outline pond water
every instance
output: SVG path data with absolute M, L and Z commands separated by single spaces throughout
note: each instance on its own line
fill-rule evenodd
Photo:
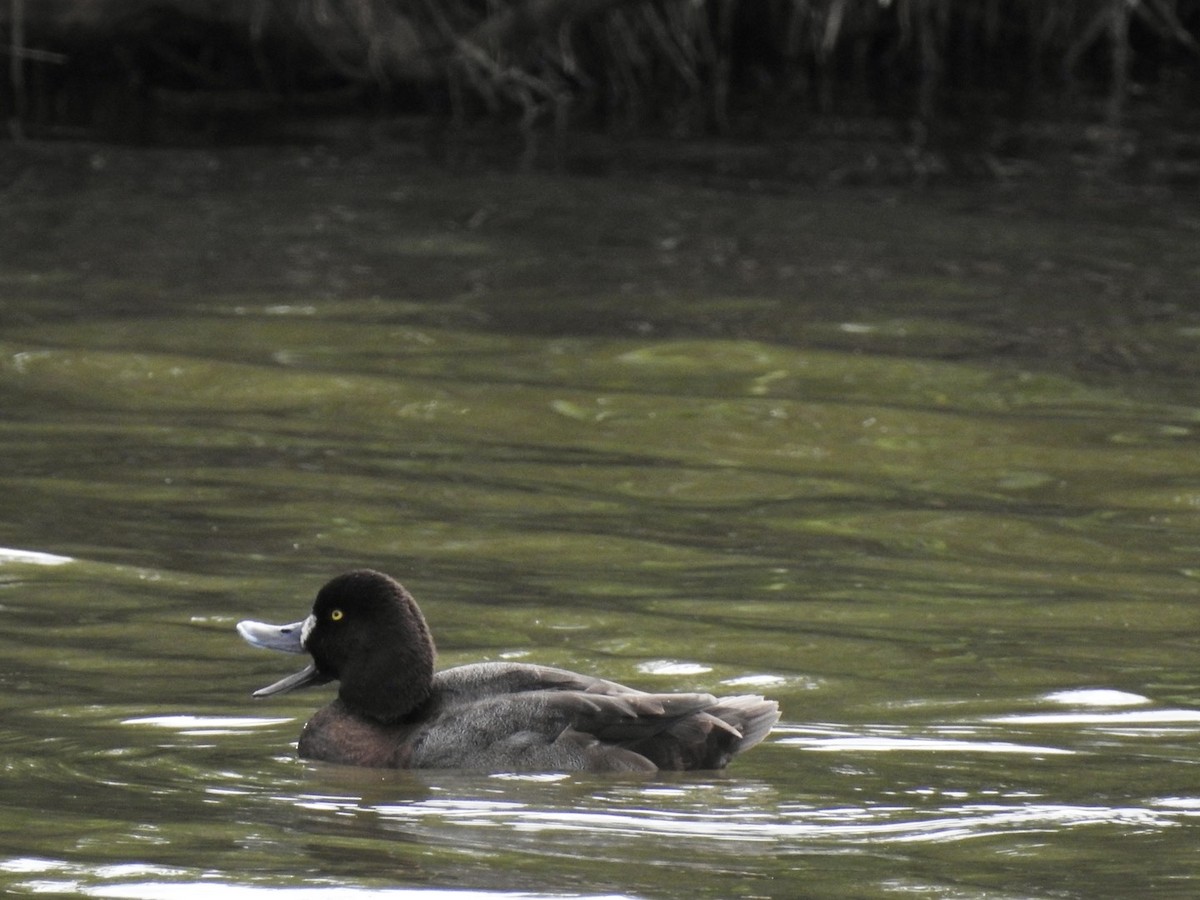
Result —
M 363 898 L 975 898 L 1197 896 L 1200 823 L 1200 408 L 1196 394 L 1200 214 L 1171 198 L 1061 197 L 1041 203 L 1005 196 L 741 189 L 666 181 L 445 173 L 409 158 L 243 150 L 218 154 L 41 148 L 8 165 L 0 205 L 0 686 L 0 889 L 9 896 L 347 900 Z M 246 648 L 232 629 L 237 619 L 296 620 L 331 574 L 367 564 L 399 576 L 422 602 L 446 666 L 485 658 L 541 661 L 657 689 L 769 694 L 784 710 L 774 735 L 724 772 L 639 777 L 378 772 L 297 761 L 293 742 L 328 688 L 254 702 L 249 693 L 291 670 L 294 660 Z

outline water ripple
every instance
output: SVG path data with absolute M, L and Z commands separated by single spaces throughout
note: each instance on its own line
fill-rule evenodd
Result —
M 66 564 L 75 561 L 70 557 L 62 556 L 44 552 L 0 547 L 0 564 L 17 563 L 36 565 L 53 566 Z
M 911 802 L 880 803 L 830 808 L 792 804 L 754 810 L 738 807 L 691 809 L 651 807 L 606 808 L 557 808 L 528 805 L 509 799 L 452 798 L 400 804 L 377 804 L 365 810 L 359 797 L 305 796 L 295 802 L 302 809 L 348 815 L 374 814 L 381 822 L 402 825 L 406 831 L 443 828 L 453 830 L 456 843 L 487 843 L 484 833 L 499 829 L 506 842 L 521 834 L 540 836 L 539 852 L 553 853 L 556 836 L 574 847 L 579 834 L 587 834 L 594 850 L 610 839 L 655 837 L 722 845 L 732 850 L 748 843 L 803 846 L 837 844 L 849 846 L 884 843 L 937 843 L 981 838 L 1001 834 L 1047 832 L 1087 826 L 1103 825 L 1142 831 L 1169 828 L 1200 815 L 1200 801 L 1176 797 L 1139 803 L 1073 804 L 1036 799 L 1020 792 L 986 801 L 975 797 L 922 807 Z M 462 828 L 478 829 L 473 842 Z
M 929 728 L 934 734 L 913 733 L 911 728 L 896 726 L 872 725 L 856 730 L 847 730 L 834 726 L 819 726 L 778 726 L 776 732 L 790 735 L 775 740 L 779 744 L 803 747 L 808 750 L 827 752 L 861 751 L 866 752 L 902 751 L 907 752 L 951 752 L 1032 755 L 1072 755 L 1075 751 L 1063 748 L 1019 743 L 1008 740 L 997 740 L 968 735 L 969 729 L 955 726 Z M 946 731 L 957 736 L 945 736 Z
M 246 884 L 222 884 L 207 880 L 187 880 L 188 873 L 181 869 L 139 864 L 103 866 L 88 866 L 35 858 L 15 858 L 0 862 L 0 872 L 43 876 L 17 885 L 19 889 L 35 894 L 63 894 L 119 900 L 273 900 L 363 900 L 401 898 L 405 900 L 637 900 L 633 895 L 617 894 L 538 893 L 427 888 L 382 888 L 343 886 L 309 886 L 287 887 Z M 133 876 L 152 877 L 177 880 L 124 881 L 102 884 L 88 882 L 127 878 Z

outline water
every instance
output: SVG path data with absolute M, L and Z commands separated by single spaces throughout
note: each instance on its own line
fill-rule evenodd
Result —
M 279 900 L 286 898 L 971 898 L 1195 896 L 1200 706 L 1196 675 L 1200 474 L 1197 470 L 1195 212 L 1167 203 L 1124 216 L 1098 200 L 1050 213 L 1005 202 L 857 194 L 776 196 L 675 185 L 399 172 L 377 160 L 59 151 L 33 160 L 2 196 L 0 281 L 0 618 L 0 889 L 10 895 Z M 763 692 L 781 701 L 783 719 L 773 736 L 722 774 L 492 776 L 350 770 L 295 760 L 297 731 L 329 689 L 255 702 L 248 695 L 295 662 L 243 646 L 232 629 L 237 619 L 296 620 L 327 576 L 363 564 L 400 576 L 424 605 L 446 666 L 481 659 L 531 659 L 658 689 Z

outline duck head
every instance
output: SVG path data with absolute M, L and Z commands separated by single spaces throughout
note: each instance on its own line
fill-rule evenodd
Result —
M 310 654 L 312 662 L 304 669 L 253 693 L 260 698 L 339 680 L 339 700 L 356 713 L 384 723 L 401 720 L 428 697 L 432 681 L 435 653 L 434 643 L 419 608 L 407 590 L 391 577 L 375 571 L 361 570 L 339 575 L 319 590 L 310 615 L 300 622 L 279 626 L 247 620 L 237 623 L 238 633 L 251 645 L 279 651 Z

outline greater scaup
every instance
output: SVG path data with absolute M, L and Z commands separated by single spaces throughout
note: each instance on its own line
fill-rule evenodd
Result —
M 777 703 L 750 694 L 718 698 L 704 693 L 649 693 L 575 672 L 530 664 L 494 662 L 465 665 L 434 673 L 435 647 L 425 620 L 410 593 L 390 576 L 365 569 L 340 575 L 322 587 L 306 620 L 282 627 L 244 620 L 236 628 L 251 645 L 313 656 L 307 668 L 253 693 L 258 698 L 339 680 L 338 698 L 312 716 L 301 733 L 298 750 L 301 757 L 359 766 L 464 769 L 483 771 L 653 771 L 657 769 L 718 769 L 766 737 L 779 716 Z

